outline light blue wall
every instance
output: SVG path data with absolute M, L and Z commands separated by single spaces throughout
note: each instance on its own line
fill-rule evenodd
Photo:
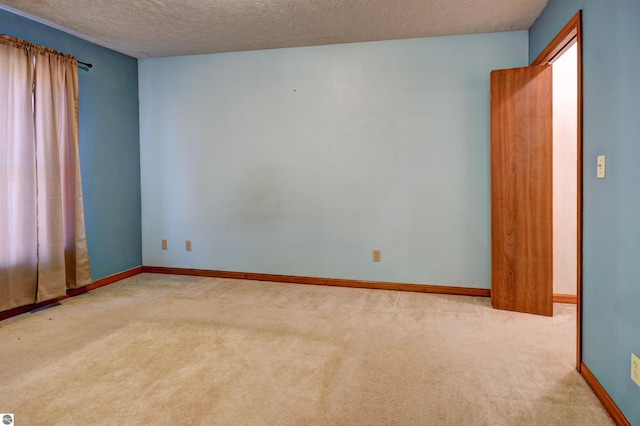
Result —
M 143 262 L 147 265 L 418 283 L 490 288 L 489 74 L 492 69 L 522 66 L 527 64 L 528 40 L 527 32 L 505 33 L 300 48 L 141 60 L 139 64 L 143 237 Z M 373 248 L 382 249 L 382 263 L 371 262 Z M 187 253 L 183 247 L 187 239 L 193 240 L 194 252 Z M 162 238 L 169 239 L 169 251 L 161 251 Z
M 535 58 L 577 11 L 583 9 L 584 58 L 584 229 L 583 290 L 583 357 L 585 362 L 632 423 L 640 425 L 640 389 L 630 380 L 630 353 L 640 354 L 640 101 L 640 50 L 637 45 L 640 38 L 640 3 L 636 0 L 550 0 L 545 10 L 530 31 L 530 59 Z M 607 155 L 607 173 L 605 181 L 596 179 L 596 157 L 601 154 Z
M 0 32 L 75 55 L 80 60 L 95 65 L 90 71 L 79 70 L 80 102 L 80 155 L 89 250 L 93 279 L 97 279 L 141 265 L 140 160 L 139 148 L 137 60 L 3 10 L 0 10 Z

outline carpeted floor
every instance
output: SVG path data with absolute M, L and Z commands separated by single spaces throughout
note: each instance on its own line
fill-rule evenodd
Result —
M 0 412 L 14 413 L 17 425 L 443 425 L 608 425 L 614 423 L 575 369 L 575 305 L 555 305 L 556 316 L 550 318 L 492 310 L 489 299 L 400 292 L 143 274 L 65 301 L 55 307 L 0 322 Z

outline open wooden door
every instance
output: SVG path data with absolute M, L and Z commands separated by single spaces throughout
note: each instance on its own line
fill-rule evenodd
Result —
M 492 261 L 492 304 L 494 308 L 551 316 L 553 312 L 552 164 L 552 67 L 548 65 L 493 71 L 491 75 L 491 179 Z

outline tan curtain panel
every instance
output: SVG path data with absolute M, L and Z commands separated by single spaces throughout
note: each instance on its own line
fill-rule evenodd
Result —
M 0 311 L 34 302 L 36 297 L 37 275 L 37 265 L 36 184 L 34 124 L 32 117 L 33 59 L 28 50 L 17 45 L 0 40 Z
M 0 191 L 12 192 L 19 202 L 14 202 L 10 195 L 2 206 L 1 216 L 15 212 L 21 227 L 9 226 L 0 228 L 0 238 L 8 243 L 2 246 L 2 262 L 0 273 L 0 310 L 55 298 L 66 294 L 67 289 L 86 285 L 91 282 L 86 236 L 79 160 L 78 87 L 77 60 L 73 57 L 12 38 L 2 37 L 0 41 L 0 51 L 22 52 L 26 72 L 17 76 L 13 71 L 4 79 L 4 61 L 0 59 L 1 85 L 12 93 L 18 85 L 26 85 L 22 109 L 4 104 L 0 119 L 18 129 L 29 129 L 17 133 L 12 130 L 0 142 L 0 153 L 9 150 L 23 152 L 23 165 L 18 167 L 12 158 L 6 157 L 0 177 Z M 6 260 L 19 255 L 29 261 Z M 23 248 L 24 253 L 17 253 L 16 244 Z M 36 241 L 27 248 L 26 241 Z

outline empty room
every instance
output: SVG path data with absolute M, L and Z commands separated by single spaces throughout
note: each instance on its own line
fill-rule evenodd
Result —
M 640 177 L 639 70 L 640 4 L 634 0 L 359 0 L 55 1 L 0 0 L 0 416 L 5 425 L 169 424 L 236 425 L 513 425 L 640 425 Z

